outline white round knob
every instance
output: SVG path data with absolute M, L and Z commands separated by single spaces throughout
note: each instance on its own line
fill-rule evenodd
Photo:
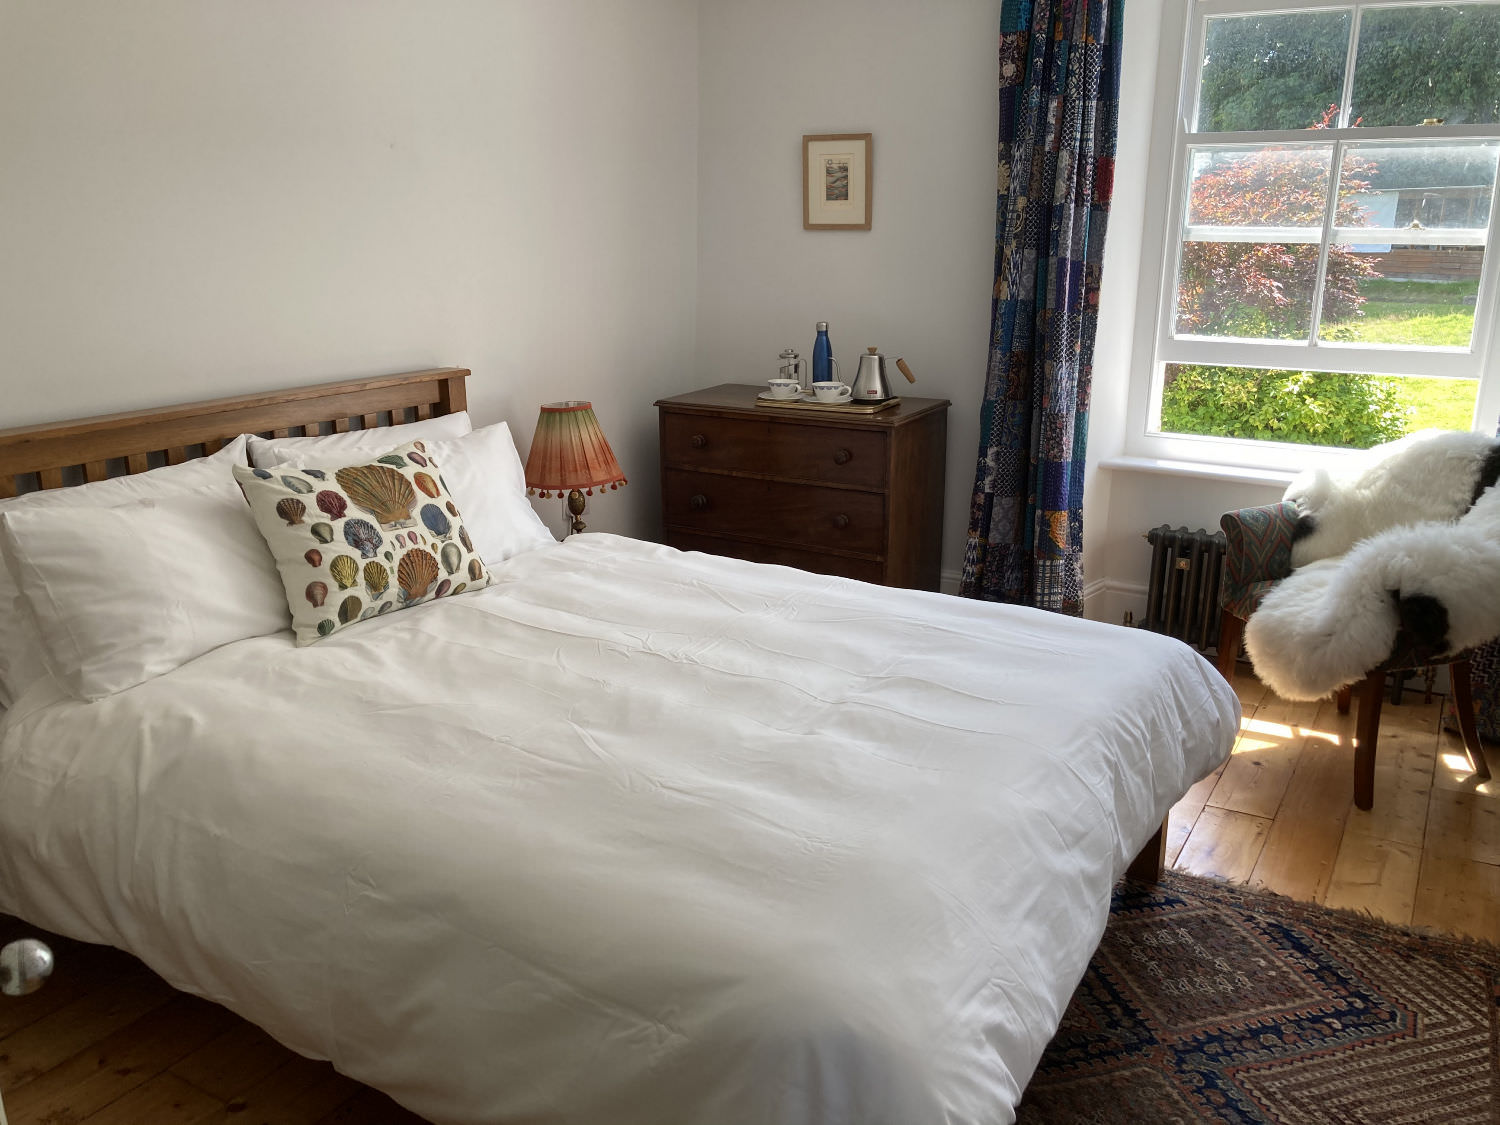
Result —
M 14 997 L 26 995 L 39 989 L 52 972 L 54 961 L 52 952 L 46 944 L 36 939 L 22 939 L 8 944 L 0 949 L 0 993 Z

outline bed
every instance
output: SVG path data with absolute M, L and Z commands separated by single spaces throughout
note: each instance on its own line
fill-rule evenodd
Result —
M 0 715 L 0 908 L 53 931 L 130 950 L 177 987 L 225 1003 L 301 1053 L 323 1058 L 441 1125 L 511 1122 L 911 1124 L 1007 1122 L 1105 927 L 1111 887 L 1138 855 L 1159 864 L 1162 821 L 1174 801 L 1229 754 L 1239 705 L 1213 667 L 1180 642 L 1145 632 L 586 534 L 520 554 L 495 567 L 490 587 L 370 620 L 306 648 L 282 632 L 234 642 L 91 704 L 41 682 Z M 203 457 L 244 431 L 280 436 L 381 427 L 463 410 L 465 371 L 445 369 L 0 433 L 0 497 Z

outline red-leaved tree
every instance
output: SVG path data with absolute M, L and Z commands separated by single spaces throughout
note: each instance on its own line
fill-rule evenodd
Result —
M 1195 241 L 1184 244 L 1179 277 L 1177 328 L 1182 333 L 1260 337 L 1297 338 L 1307 336 L 1318 261 L 1318 244 Z M 1246 152 L 1221 152 L 1191 182 L 1188 224 L 1206 226 L 1300 226 L 1319 233 L 1324 220 L 1329 150 L 1270 147 Z M 1358 316 L 1364 299 L 1359 292 L 1359 281 L 1380 276 L 1373 264 L 1344 245 L 1329 247 L 1323 305 L 1325 321 L 1342 321 Z M 1369 188 L 1376 166 L 1346 154 L 1335 207 L 1339 225 L 1364 225 L 1367 214 L 1354 197 Z M 1315 128 L 1327 128 L 1337 111 L 1331 105 Z

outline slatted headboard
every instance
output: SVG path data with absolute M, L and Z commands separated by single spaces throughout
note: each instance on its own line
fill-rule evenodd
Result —
M 465 369 L 445 368 L 305 387 L 0 431 L 0 499 L 37 488 L 54 488 L 133 473 L 214 453 L 239 433 L 256 433 L 267 437 L 304 436 L 397 424 L 466 410 Z

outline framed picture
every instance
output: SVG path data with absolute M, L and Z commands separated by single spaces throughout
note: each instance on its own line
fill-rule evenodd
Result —
M 872 133 L 857 134 L 803 135 L 803 176 L 804 230 L 871 230 Z

